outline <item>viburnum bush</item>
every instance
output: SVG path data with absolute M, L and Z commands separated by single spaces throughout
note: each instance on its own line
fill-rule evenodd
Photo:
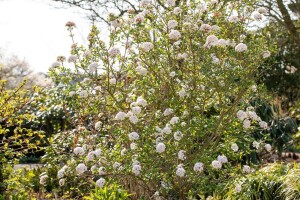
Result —
M 67 60 L 60 56 L 49 71 L 51 76 L 60 89 L 61 105 L 75 129 L 58 133 L 54 138 L 44 158 L 48 168 L 40 177 L 40 183 L 46 187 L 50 185 L 71 196 L 83 196 L 94 187 L 104 187 L 112 182 L 120 184 L 135 198 L 150 198 L 183 199 L 199 197 L 206 198 L 221 196 L 229 185 L 236 184 L 235 196 L 242 192 L 243 186 L 235 182 L 236 178 L 254 172 L 257 166 L 244 158 L 255 147 L 259 151 L 270 152 L 273 146 L 262 141 L 256 142 L 250 134 L 252 130 L 257 129 L 268 131 L 269 124 L 261 120 L 249 102 L 259 97 L 264 88 L 255 84 L 258 66 L 270 53 L 263 37 L 248 29 L 250 23 L 263 19 L 264 8 L 255 9 L 240 1 L 230 2 L 213 0 L 209 1 L 154 1 L 142 0 L 140 4 L 140 11 L 130 9 L 121 17 L 110 13 L 108 17 L 111 24 L 109 37 L 101 36 L 100 32 L 94 25 L 88 38 L 89 43 L 86 48 L 73 43 L 71 55 Z M 71 34 L 75 24 L 70 22 L 66 24 Z M 64 64 L 68 61 L 74 66 L 68 67 Z

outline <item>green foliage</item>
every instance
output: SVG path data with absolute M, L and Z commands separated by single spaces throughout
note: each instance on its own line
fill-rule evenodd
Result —
M 288 164 L 281 163 L 283 164 L 273 163 L 275 164 L 269 164 L 255 172 L 255 173 L 244 176 L 234 181 L 229 190 L 225 196 L 226 199 L 230 199 L 253 200 L 257 199 L 266 200 L 288 200 L 299 199 L 300 195 L 300 163 Z M 237 192 L 235 188 L 237 185 L 241 185 L 242 189 L 240 192 Z
M 109 184 L 111 185 L 101 188 L 100 188 L 96 186 L 96 188 L 92 190 L 89 197 L 85 197 L 82 199 L 89 200 L 121 200 L 130 199 L 130 195 L 118 185 L 116 184 Z

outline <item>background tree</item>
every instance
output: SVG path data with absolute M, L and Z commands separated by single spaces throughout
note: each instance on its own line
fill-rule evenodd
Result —
M 21 84 L 22 84 L 25 79 L 27 80 L 25 85 L 23 86 L 28 89 L 35 85 L 44 87 L 52 84 L 51 80 L 47 78 L 46 74 L 40 72 L 38 73 L 34 72 L 30 67 L 28 63 L 25 59 L 21 59 L 17 56 L 15 55 L 5 56 L 5 52 L 2 50 L 0 57 L 0 79 L 2 80 L 6 80 L 6 84 L 5 87 L 9 89 L 12 89 L 17 87 Z

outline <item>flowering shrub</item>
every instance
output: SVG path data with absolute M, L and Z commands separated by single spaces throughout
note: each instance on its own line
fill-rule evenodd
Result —
M 262 89 L 254 84 L 257 67 L 266 56 L 267 47 L 263 38 L 246 29 L 253 20 L 261 20 L 261 13 L 241 3 L 230 3 L 214 1 L 208 2 L 177 2 L 169 0 L 163 3 L 144 0 L 141 4 L 142 12 L 136 13 L 131 10 L 121 18 L 116 19 L 113 14 L 108 15 L 111 22 L 109 41 L 104 42 L 97 27 L 93 27 L 89 36 L 89 44 L 87 48 L 74 44 L 68 61 L 74 65 L 71 69 L 64 66 L 65 59 L 60 59 L 51 66 L 50 73 L 55 82 L 61 86 L 61 94 L 68 111 L 72 111 L 72 122 L 75 129 L 58 133 L 44 158 L 49 170 L 58 168 L 56 177 L 42 174 L 39 183 L 46 186 L 49 182 L 54 182 L 64 191 L 72 191 L 72 195 L 83 195 L 89 191 L 91 187 L 103 187 L 117 181 L 135 197 L 153 198 L 160 197 L 180 199 L 199 196 L 220 195 L 226 186 L 240 174 L 248 174 L 253 172 L 256 166 L 243 159 L 254 141 L 249 133 L 254 129 L 268 130 L 269 125 L 258 116 L 249 102 L 257 97 Z M 73 24 L 68 23 L 68 28 L 72 34 Z M 271 147 L 266 144 L 265 148 L 268 152 Z
M 0 103 L 1 107 L 0 118 L 0 192 L 4 194 L 7 188 L 7 183 L 5 179 L 10 176 L 11 169 L 17 158 L 19 158 L 28 152 L 40 149 L 41 144 L 43 144 L 44 133 L 41 131 L 32 129 L 29 125 L 36 117 L 31 113 L 31 109 L 35 104 L 38 99 L 39 88 L 32 88 L 32 91 L 23 88 L 27 82 L 25 81 L 17 87 L 13 89 L 6 89 L 6 80 L 0 80 Z

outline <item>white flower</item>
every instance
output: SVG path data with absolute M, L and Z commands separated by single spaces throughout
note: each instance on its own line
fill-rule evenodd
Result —
M 231 15 L 228 19 L 229 22 L 234 23 L 238 22 L 239 20 L 238 16 L 236 15 Z
M 161 131 L 166 134 L 170 134 L 172 131 L 171 132 L 171 127 L 169 126 L 165 126 L 167 127 L 163 127 L 165 128 Z
M 137 14 L 134 18 L 134 23 L 137 24 L 144 22 L 145 18 L 144 19 L 144 14 L 141 13 Z
M 99 173 L 99 175 L 105 175 L 106 174 L 105 169 L 105 167 L 100 167 L 98 171 Z
M 259 13 L 264 15 L 267 14 L 267 9 L 263 7 L 259 7 L 257 10 Z
M 248 115 L 250 118 L 250 119 L 254 120 L 258 119 L 258 118 L 257 114 L 253 111 L 248 111 Z
M 246 119 L 243 121 L 243 127 L 246 129 L 250 128 L 251 122 L 250 124 L 250 120 Z
M 51 68 L 53 69 L 57 67 L 61 66 L 61 63 L 57 61 L 53 63 L 52 62 Z
M 175 0 L 167 0 L 166 3 L 169 7 L 173 7 L 177 4 L 175 4 Z
M 134 164 L 136 165 L 133 165 L 132 169 L 132 173 L 134 173 L 137 177 L 139 175 L 141 170 L 141 166 L 138 164 Z
M 109 83 L 113 85 L 116 84 L 116 78 L 110 78 Z
M 231 149 L 235 152 L 237 152 L 239 149 L 238 145 L 235 143 L 234 142 L 231 146 Z
M 78 174 L 79 175 L 85 172 L 86 170 L 87 172 L 87 168 L 85 164 L 84 163 L 80 163 L 79 165 L 78 163 L 78 167 L 77 165 L 76 170 Z
M 254 19 L 257 21 L 258 21 L 262 20 L 263 16 L 263 15 L 256 11 L 255 10 L 252 14 Z
M 59 186 L 63 186 L 65 183 L 65 179 L 60 179 L 59 182 Z
M 183 160 L 185 160 L 186 159 L 185 152 L 184 150 L 180 150 L 178 153 L 178 159 Z
M 84 153 L 84 149 L 81 147 L 76 147 L 75 149 L 74 147 L 73 153 L 76 155 L 83 155 Z
M 182 166 L 180 165 L 179 164 L 176 171 L 176 175 L 180 177 L 184 177 L 185 176 L 185 172 L 186 172 Z
M 111 47 L 108 51 L 109 56 L 111 57 L 115 57 L 120 54 L 120 49 L 117 47 Z
M 99 66 L 97 62 L 95 62 L 91 63 L 88 67 L 90 72 L 91 73 L 95 72 L 98 66 Z
M 213 25 L 212 28 L 213 31 L 219 31 L 220 29 L 220 27 L 216 25 Z
M 223 164 L 228 162 L 228 160 L 226 156 L 224 155 L 219 155 L 217 158 L 218 161 Z
M 45 185 L 47 181 L 48 177 L 48 175 L 42 175 L 40 178 L 40 183 L 41 185 Z
M 133 115 L 132 114 L 129 118 L 130 122 L 134 124 L 135 124 L 139 121 L 138 120 L 137 116 Z
M 94 164 L 93 167 L 92 165 L 90 171 L 94 174 L 97 168 L 96 164 L 95 166 Z
M 96 86 L 95 89 L 97 91 L 101 91 L 101 86 Z
M 147 69 L 141 66 L 140 66 L 136 67 L 136 69 L 137 73 L 143 75 L 143 76 L 147 75 Z
M 188 54 L 186 53 L 178 53 L 176 57 L 177 60 L 185 60 L 188 56 Z
M 105 183 L 105 179 L 103 178 L 101 178 L 96 181 L 96 185 L 99 187 L 103 187 Z
M 69 94 L 70 97 L 74 96 L 76 93 L 75 91 L 71 91 Z
M 96 130 L 100 130 L 102 125 L 102 123 L 103 122 L 99 121 L 95 123 L 95 128 Z
M 125 149 L 127 148 L 123 148 L 121 151 L 121 156 L 124 156 L 127 150 Z
M 226 47 L 227 43 L 225 39 L 219 39 L 217 43 L 217 46 L 222 47 Z
M 71 63 L 76 63 L 78 59 L 79 58 L 75 55 L 70 55 L 68 59 L 68 62 Z
M 177 27 L 178 26 L 178 22 L 175 20 L 169 20 L 167 25 L 168 25 L 169 30 L 170 29 L 173 29 Z
M 97 157 L 101 155 L 102 154 L 102 150 L 100 149 L 96 149 L 94 152 L 95 156 L 97 156 Z
M 218 0 L 211 0 L 210 3 L 213 4 L 218 4 Z
M 272 150 L 272 146 L 269 144 L 265 144 L 265 147 L 266 151 L 270 152 Z
M 171 30 L 171 32 L 169 34 L 169 39 L 172 40 L 176 41 L 180 39 L 181 35 L 179 31 L 177 30 Z
M 241 110 L 239 110 L 236 115 L 237 115 L 238 119 L 242 121 L 243 120 L 247 117 L 247 116 L 246 112 L 245 112 Z
M 147 52 L 148 52 L 154 48 L 154 45 L 150 42 L 143 42 L 142 44 L 141 42 L 141 47 L 142 51 Z
M 170 71 L 170 75 L 169 73 L 170 77 L 173 77 L 171 78 L 175 77 L 176 73 L 177 72 L 173 71 L 171 73 Z
M 121 166 L 121 163 L 117 162 L 116 161 L 113 165 L 113 169 L 115 170 L 119 170 Z
M 182 9 L 178 7 L 175 7 L 173 11 L 173 12 L 175 15 L 179 15 L 182 11 Z
M 59 179 L 64 177 L 64 173 L 65 173 L 66 166 L 64 166 L 64 167 L 60 169 L 57 173 L 57 176 Z
M 116 120 L 121 120 L 121 121 L 125 119 L 126 115 L 126 113 L 124 112 L 121 112 L 117 113 L 117 115 L 115 117 Z
M 89 97 L 88 96 L 88 92 L 85 90 L 83 90 L 79 92 L 79 96 L 83 98 Z
M 179 117 L 175 117 L 177 116 L 173 117 L 172 117 L 170 121 L 170 125 L 171 123 L 173 125 L 178 123 L 179 121 Z
M 211 162 L 213 163 L 212 164 L 213 168 L 218 169 L 220 169 L 222 167 L 222 163 L 216 160 L 215 160 Z
M 235 47 L 235 51 L 240 52 L 242 52 L 247 51 L 247 47 L 246 44 L 242 43 L 240 43 L 236 46 Z
M 250 166 L 246 165 L 244 165 L 243 168 L 243 172 L 248 173 L 252 172 L 251 171 L 251 170 Z
M 151 5 L 151 1 L 147 0 L 142 0 L 140 4 L 140 6 L 146 8 L 150 6 Z
M 135 107 L 132 107 L 132 113 L 136 115 L 140 114 L 141 110 L 141 107 L 137 106 L 133 106 Z
M 256 141 L 253 141 L 252 146 L 257 149 L 259 149 L 260 144 Z
M 209 35 L 206 39 L 206 44 L 205 42 L 204 47 L 210 48 L 211 46 L 215 46 L 217 44 L 218 40 L 218 38 L 214 35 Z
M 159 153 L 163 153 L 165 151 L 166 147 L 164 143 L 158 143 L 156 146 L 156 151 Z
M 129 139 L 132 141 L 140 139 L 139 138 L 139 134 L 136 132 L 131 132 L 129 135 Z
M 95 155 L 94 151 L 92 151 L 88 153 L 87 157 L 88 161 L 93 161 L 96 155 Z
M 252 85 L 251 88 L 253 92 L 256 92 L 257 90 L 257 86 L 256 85 Z
M 173 109 L 169 108 L 168 108 L 164 111 L 163 115 L 166 116 L 167 116 L 173 113 Z
M 195 164 L 193 168 L 194 171 L 196 172 L 200 172 L 200 174 L 203 170 L 203 163 L 199 162 L 195 163 Z
M 116 20 L 111 21 L 111 26 L 113 26 L 115 28 L 121 27 L 122 25 L 122 21 L 120 19 L 116 19 Z
M 141 96 L 140 95 L 137 99 L 136 103 L 138 104 L 136 105 L 140 105 L 144 107 L 147 105 L 147 101 Z
M 271 56 L 271 52 L 267 50 L 265 51 L 264 51 L 262 55 L 264 57 L 262 58 L 267 58 Z
M 214 56 L 212 58 L 212 63 L 215 64 L 220 64 L 220 59 Z
M 174 138 L 176 141 L 180 141 L 181 140 L 183 136 L 181 132 L 180 131 L 176 131 L 174 134 Z
M 246 35 L 242 34 L 241 33 L 240 37 L 241 43 L 246 37 Z
M 186 92 L 184 88 L 182 88 L 178 93 L 178 95 L 181 97 L 179 98 L 183 98 L 186 94 Z
M 260 120 L 259 125 L 262 129 L 268 129 L 268 125 L 267 122 L 263 121 L 261 121 Z
M 241 185 L 239 184 L 238 183 L 235 187 L 235 191 L 238 193 L 240 193 L 242 189 Z
M 200 30 L 206 32 L 208 32 L 212 30 L 212 27 L 208 24 L 203 24 L 200 26 Z
M 138 146 L 137 145 L 136 143 L 131 143 L 130 146 L 131 151 L 132 150 L 136 150 Z

